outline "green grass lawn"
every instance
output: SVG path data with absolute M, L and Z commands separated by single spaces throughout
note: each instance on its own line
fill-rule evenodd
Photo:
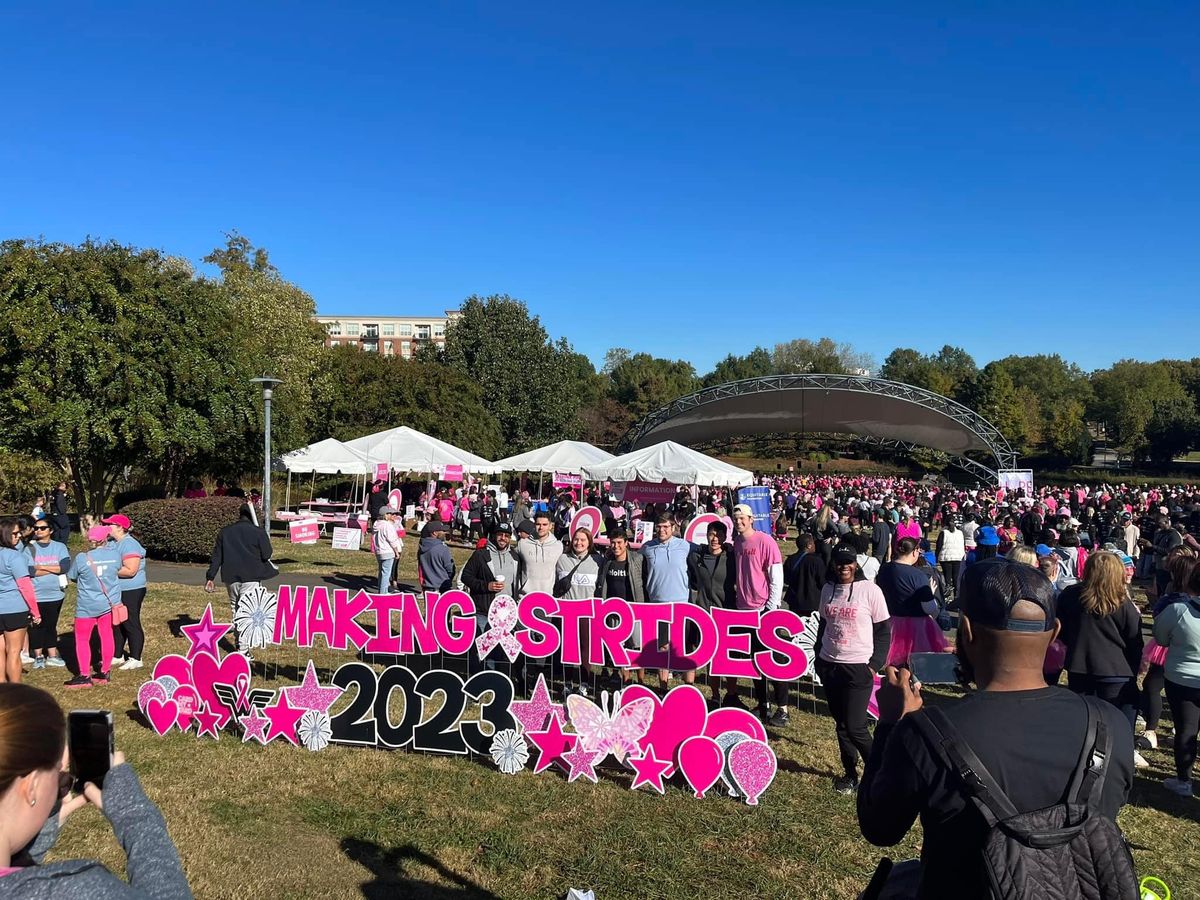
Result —
M 666 796 L 628 789 L 629 777 L 620 770 L 604 771 L 599 783 L 569 783 L 552 771 L 504 776 L 491 765 L 469 759 L 335 747 L 314 754 L 284 744 L 243 744 L 232 731 L 215 741 L 174 732 L 161 739 L 138 720 L 134 692 L 150 676 L 148 670 L 115 674 L 112 685 L 81 692 L 65 692 L 63 670 L 26 671 L 26 681 L 50 689 L 66 708 L 109 708 L 115 712 L 117 746 L 125 751 L 168 822 L 197 897 L 289 897 L 550 898 L 564 895 L 568 887 L 593 888 L 598 898 L 854 897 L 882 854 L 904 859 L 919 852 L 919 825 L 900 847 L 885 851 L 869 846 L 858 834 L 853 799 L 833 795 L 829 782 L 839 769 L 832 722 L 807 682 L 801 682 L 800 710 L 788 728 L 771 733 L 781 771 L 756 809 L 717 796 L 695 801 L 687 788 L 669 786 Z M 1164 877 L 1178 898 L 1200 894 L 1200 876 L 1191 863 L 1200 841 L 1199 805 L 1169 795 L 1157 782 L 1171 771 L 1169 749 L 1147 754 L 1154 768 L 1140 775 L 1120 821 L 1134 845 L 1139 871 Z M 186 650 L 186 639 L 174 636 L 168 624 L 198 618 L 209 598 L 200 588 L 152 584 L 145 608 L 148 665 L 163 654 Z M 124 857 L 98 811 L 86 808 L 67 824 L 53 858 L 95 857 L 119 871 Z M 255 685 L 275 687 L 267 678 L 303 666 L 311 651 L 283 648 L 256 653 Z M 352 655 L 319 649 L 312 652 L 326 680 L 331 669 Z M 336 564 L 372 571 L 371 556 L 337 553 Z M 326 547 L 296 557 L 296 565 L 320 567 L 333 552 Z M 408 545 L 403 574 L 411 571 L 415 547 Z M 62 631 L 69 628 L 71 602 L 68 598 Z

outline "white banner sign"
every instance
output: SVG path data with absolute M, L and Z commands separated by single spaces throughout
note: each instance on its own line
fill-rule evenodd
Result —
M 361 546 L 362 536 L 362 531 L 358 528 L 348 528 L 338 527 L 333 529 L 332 545 L 333 549 L 345 550 L 359 550 Z

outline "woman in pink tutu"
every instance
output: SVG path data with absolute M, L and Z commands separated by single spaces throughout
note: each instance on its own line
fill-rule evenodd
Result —
M 943 652 L 947 649 L 947 641 L 936 620 L 938 605 L 936 597 L 937 581 L 932 571 L 914 566 L 921 552 L 918 542 L 909 536 L 897 541 L 892 561 L 883 565 L 876 577 L 876 584 L 882 590 L 892 622 L 891 631 L 891 644 L 887 665 L 907 664 L 912 653 Z

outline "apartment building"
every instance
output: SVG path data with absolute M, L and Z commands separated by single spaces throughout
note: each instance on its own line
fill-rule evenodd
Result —
M 445 311 L 445 315 L 438 317 L 391 316 L 316 316 L 315 320 L 325 327 L 326 332 L 325 347 L 351 346 L 366 351 L 410 359 L 420 346 L 431 343 L 439 347 L 444 346 L 446 326 L 461 314 L 458 309 Z

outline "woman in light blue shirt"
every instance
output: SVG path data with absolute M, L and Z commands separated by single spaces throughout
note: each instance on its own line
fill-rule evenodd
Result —
M 141 608 L 146 595 L 146 550 L 129 532 L 131 522 L 125 515 L 116 514 L 101 521 L 110 528 L 110 542 L 114 543 L 122 561 L 119 572 L 121 600 L 128 611 L 128 617 L 126 621 L 114 627 L 114 654 L 112 665 L 128 670 L 141 668 L 145 638 L 140 616 Z M 126 641 L 128 644 L 128 659 L 125 658 Z
M 18 519 L 13 517 L 0 518 L 0 632 L 4 635 L 0 646 L 0 681 L 17 682 L 21 681 L 22 667 L 21 653 L 31 618 L 35 625 L 40 624 L 41 618 L 30 574 L 29 556 L 20 548 L 21 529 Z
M 70 555 L 67 547 L 51 538 L 52 529 L 48 520 L 43 518 L 35 522 L 33 529 L 33 538 L 26 549 L 29 555 L 35 593 L 42 616 L 42 623 L 31 630 L 29 638 L 31 652 L 34 656 L 33 668 L 62 667 L 66 665 L 59 655 L 57 644 L 57 626 L 64 596 L 65 575 L 70 566 Z

